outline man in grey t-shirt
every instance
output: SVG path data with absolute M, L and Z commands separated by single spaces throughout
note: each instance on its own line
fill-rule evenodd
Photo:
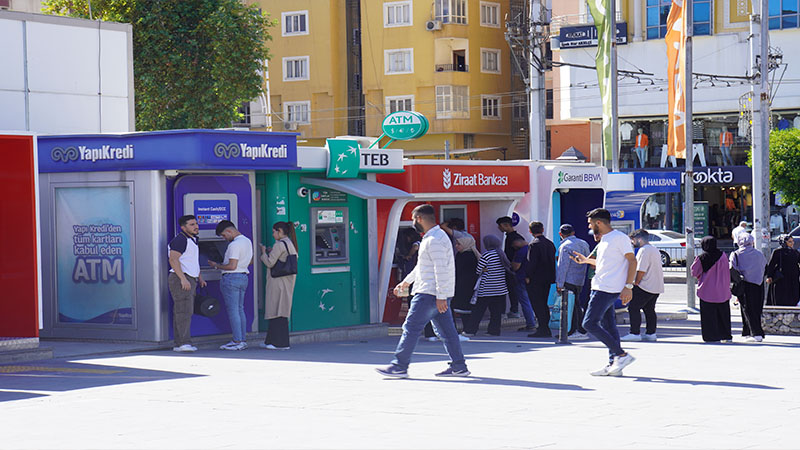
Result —
M 621 341 L 657 341 L 656 330 L 657 315 L 655 309 L 656 302 L 660 294 L 664 292 L 664 280 L 660 251 L 649 243 L 649 233 L 643 229 L 639 229 L 630 234 L 631 244 L 639 250 L 636 255 L 637 269 L 631 302 L 627 305 L 630 317 L 630 334 L 621 337 Z M 646 331 L 644 335 L 640 334 L 641 320 L 641 311 L 644 311 L 646 322 Z

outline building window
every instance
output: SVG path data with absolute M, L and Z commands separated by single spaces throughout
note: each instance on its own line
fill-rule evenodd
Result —
M 285 12 L 281 13 L 282 19 L 282 36 L 286 36 L 305 35 L 309 34 L 308 25 L 308 10 L 304 11 L 299 11 Z
M 442 23 L 467 24 L 467 0 L 435 0 L 434 5 L 434 13 L 435 19 L 441 21 Z
M 784 0 L 782 1 L 774 0 L 769 3 L 769 29 L 775 29 L 798 28 L 798 0 Z
M 437 119 L 458 118 L 469 118 L 469 91 L 468 86 L 454 86 L 446 85 L 444 86 L 436 86 L 436 105 Z
M 497 96 L 491 96 L 485 95 L 481 97 L 481 119 L 491 119 L 500 120 L 500 101 L 501 97 Z
M 384 27 L 412 26 L 412 1 L 400 1 L 398 2 L 392 2 L 384 3 Z
M 553 119 L 554 113 L 554 99 L 553 95 L 554 93 L 553 89 L 546 89 L 546 119 Z
M 528 120 L 528 112 L 527 107 L 528 101 L 526 97 L 522 96 L 514 96 L 512 100 L 512 118 L 518 120 Z
M 406 74 L 413 73 L 413 49 L 409 48 L 404 49 L 398 49 L 386 50 L 384 51 L 385 63 L 385 74 Z
M 500 59 L 501 51 L 498 49 L 489 49 L 481 48 L 481 72 L 492 73 L 501 73 L 500 64 Z
M 239 116 L 236 120 L 232 122 L 232 125 L 236 125 L 251 126 L 251 103 L 248 101 L 246 101 L 241 104 L 237 110 Z
M 491 3 L 482 1 L 480 4 L 480 22 L 481 26 L 483 26 L 499 28 L 500 24 L 499 23 L 500 7 L 500 3 Z
M 310 124 L 310 101 L 300 101 L 296 102 L 283 102 L 285 122 L 300 124 Z
M 414 96 L 393 96 L 391 97 L 386 97 L 386 109 L 389 114 L 399 111 L 414 111 Z
M 466 149 L 470 149 L 475 148 L 475 135 L 473 134 L 464 134 L 463 137 L 463 148 Z
M 659 39 L 665 37 L 667 30 L 667 21 L 672 2 L 672 0 L 647 0 L 647 39 Z M 693 31 L 693 35 L 697 36 L 706 35 L 711 35 L 712 31 L 712 0 L 693 0 L 693 7 L 694 20 Z
M 283 81 L 294 81 L 309 80 L 309 56 L 303 56 L 299 57 L 287 57 L 283 58 L 283 65 L 284 69 L 283 76 Z

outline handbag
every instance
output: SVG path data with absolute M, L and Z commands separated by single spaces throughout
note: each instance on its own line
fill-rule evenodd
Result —
M 221 308 L 219 300 L 209 295 L 202 294 L 198 292 L 195 296 L 194 303 L 194 314 L 200 315 L 206 317 L 212 318 L 219 314 Z
M 485 272 L 482 272 L 479 276 L 477 280 L 473 289 L 473 293 L 470 299 L 470 303 L 471 305 L 475 305 L 477 303 L 478 291 L 482 282 L 483 278 Z
M 286 246 L 287 252 L 287 256 L 286 261 L 282 261 L 278 260 L 270 270 L 272 278 L 284 277 L 285 276 L 294 275 L 298 273 L 298 260 L 296 254 L 291 254 L 288 249 L 288 245 L 285 241 L 281 241 Z
M 745 282 L 741 272 L 733 267 L 730 267 L 730 276 L 732 284 L 731 293 L 738 298 L 744 297 L 745 287 Z M 735 255 L 734 258 L 738 266 L 738 255 Z
M 774 283 L 779 281 L 785 277 L 782 271 L 782 259 L 783 259 L 781 255 L 779 255 L 778 258 L 778 266 L 775 270 L 771 278 L 772 278 L 772 282 L 774 285 Z

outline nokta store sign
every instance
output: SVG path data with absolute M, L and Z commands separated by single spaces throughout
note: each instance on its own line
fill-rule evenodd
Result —
M 284 170 L 297 168 L 296 133 L 243 132 L 223 130 L 178 130 L 108 135 L 38 136 L 39 172 L 67 172 L 174 169 L 178 170 L 226 168 L 245 170 L 273 169 Z
M 732 185 L 752 184 L 752 169 L 745 166 L 730 166 L 732 167 L 698 168 L 694 171 L 693 178 L 695 185 L 721 185 L 725 186 Z M 685 172 L 681 175 L 685 176 Z
M 389 183 L 394 186 L 412 193 L 470 193 L 493 192 L 529 192 L 529 172 L 527 166 L 432 165 L 406 165 L 404 174 L 398 174 L 400 183 Z
M 651 193 L 680 192 L 682 179 L 680 173 L 674 172 L 637 172 L 633 174 L 634 176 L 634 192 Z

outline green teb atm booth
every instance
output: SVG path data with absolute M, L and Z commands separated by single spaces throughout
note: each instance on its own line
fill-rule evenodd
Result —
M 326 147 L 298 147 L 298 170 L 282 172 L 256 172 L 256 202 L 261 225 L 256 239 L 268 246 L 273 245 L 271 230 L 275 222 L 286 221 L 294 224 L 298 242 L 298 275 L 294 292 L 290 328 L 292 332 L 354 326 L 381 322 L 378 305 L 378 266 L 377 200 L 407 198 L 412 196 L 399 189 L 376 182 L 376 173 L 394 173 L 403 171 L 403 151 L 396 149 L 367 149 L 373 141 L 362 137 L 344 137 L 328 140 Z M 264 298 L 259 298 L 259 329 L 264 331 L 268 327 L 264 315 Z M 266 277 L 262 276 L 262 287 Z

